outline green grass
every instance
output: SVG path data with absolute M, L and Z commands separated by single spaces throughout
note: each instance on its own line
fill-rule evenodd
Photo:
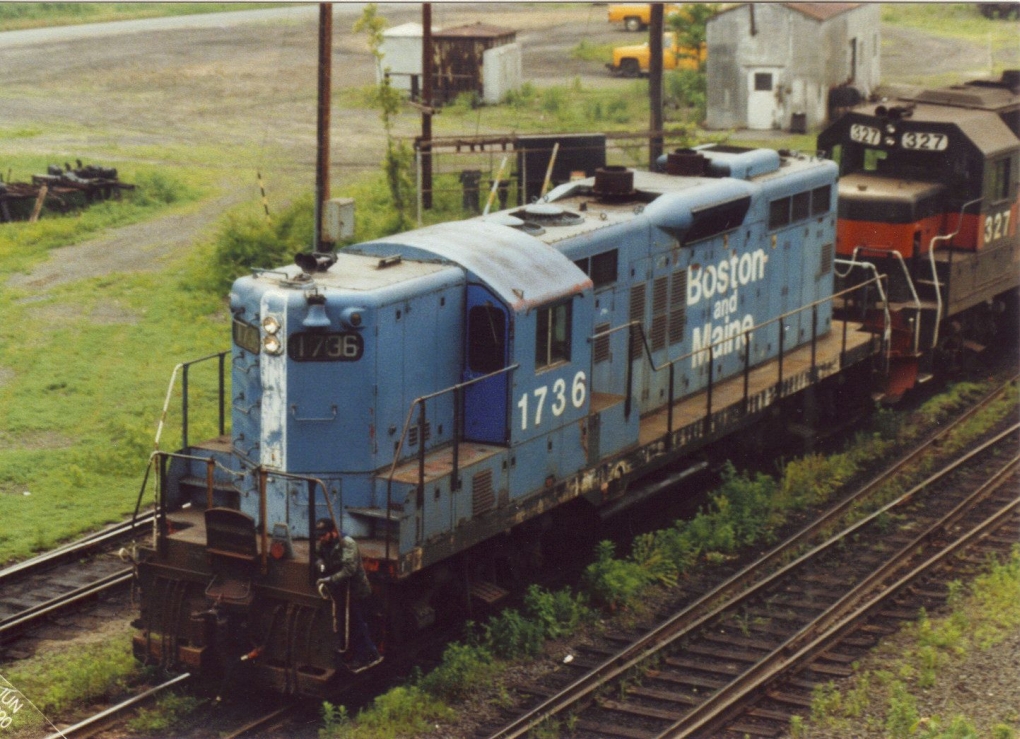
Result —
M 882 23 L 897 27 L 914 29 L 947 38 L 961 39 L 985 47 L 990 43 L 994 49 L 1015 49 L 1020 31 L 1020 21 L 990 20 L 983 17 L 974 3 L 887 3 L 882 5 Z
M 52 718 L 63 715 L 85 703 L 119 697 L 128 687 L 142 680 L 142 671 L 132 654 L 130 629 L 126 625 L 117 633 L 108 635 L 104 640 L 77 647 L 73 651 L 54 649 L 16 663 L 4 670 L 4 678 L 42 712 Z
M 188 15 L 275 7 L 280 4 L 203 2 L 175 3 L 108 3 L 44 2 L 38 3 L 22 2 L 0 3 L 0 32 L 24 29 L 158 17 Z

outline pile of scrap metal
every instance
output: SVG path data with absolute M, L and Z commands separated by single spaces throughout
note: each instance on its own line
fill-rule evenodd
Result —
M 70 164 L 48 166 L 46 175 L 33 175 L 31 183 L 15 182 L 4 182 L 0 177 L 0 224 L 20 220 L 36 221 L 43 208 L 63 212 L 79 207 L 83 207 L 97 200 L 103 200 L 120 196 L 120 190 L 133 189 L 134 185 L 119 182 L 117 169 L 100 167 L 92 165 L 83 166 L 80 160 L 76 160 L 77 168 L 72 168 Z

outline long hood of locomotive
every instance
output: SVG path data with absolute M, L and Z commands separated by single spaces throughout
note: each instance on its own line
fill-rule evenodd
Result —
M 229 302 L 234 319 L 232 443 L 242 468 L 321 478 L 342 509 L 385 507 L 388 494 L 377 486 L 392 464 L 452 443 L 458 428 L 449 389 L 477 377 L 466 358 L 471 336 L 468 313 L 491 302 L 507 315 L 506 362 L 485 371 L 508 367 L 506 386 L 464 418 L 469 439 L 514 448 L 553 449 L 551 439 L 574 438 L 589 415 L 591 398 L 597 391 L 622 396 L 629 375 L 625 361 L 605 362 L 593 356 L 593 335 L 609 326 L 617 331 L 604 342 L 613 357 L 628 357 L 627 322 L 643 322 L 655 364 L 690 355 L 681 365 L 681 392 L 698 392 L 707 381 L 708 347 L 713 346 L 720 377 L 738 372 L 752 327 L 767 324 L 755 338 L 751 362 L 768 361 L 781 344 L 776 318 L 832 294 L 825 250 L 834 243 L 835 164 L 810 158 L 722 156 L 705 177 L 634 173 L 634 191 L 622 197 L 599 198 L 590 179 L 556 189 L 545 203 L 463 221 L 436 225 L 349 247 L 339 252 L 334 264 L 306 273 L 294 265 L 237 280 Z M 570 304 L 570 356 L 540 366 L 535 343 L 541 341 L 536 317 L 551 306 Z M 518 469 L 510 496 L 541 490 L 544 480 L 575 473 L 585 463 L 583 445 L 564 442 L 571 458 Z M 307 498 L 304 485 L 276 475 L 269 482 L 270 519 L 287 520 L 300 535 Z M 645 377 L 641 356 L 633 382 L 648 385 L 635 391 L 639 414 L 652 409 L 665 397 L 664 372 Z M 810 322 L 805 314 L 786 320 L 786 347 L 810 339 Z M 431 406 L 423 438 L 418 436 L 416 400 L 439 395 L 448 398 Z M 242 481 L 242 509 L 257 502 L 254 474 Z M 639 415 L 611 429 L 619 445 L 626 445 Z M 612 279 L 590 266 L 609 254 L 612 260 Z M 828 330 L 828 308 L 822 305 L 818 330 Z M 779 207 L 787 220 L 771 224 Z M 602 446 L 613 444 L 608 425 Z M 799 214 L 797 202 L 815 205 Z M 485 420 L 488 400 L 496 410 Z

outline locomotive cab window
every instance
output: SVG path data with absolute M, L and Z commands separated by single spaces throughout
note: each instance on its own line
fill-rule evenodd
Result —
M 568 301 L 546 308 L 538 309 L 537 316 L 536 345 L 536 371 L 557 363 L 570 360 L 570 342 L 572 303 Z
M 790 224 L 790 216 L 791 198 L 785 197 L 770 202 L 769 207 L 769 229 L 776 229 Z
M 471 371 L 486 374 L 498 371 L 504 367 L 506 348 L 506 316 L 501 310 L 491 305 L 471 307 L 468 317 L 468 365 Z
M 990 198 L 993 202 L 1004 200 L 1009 198 L 1011 193 L 1010 180 L 1010 168 L 1011 162 L 1009 158 L 1005 158 L 990 163 L 989 170 L 989 181 L 987 190 Z
M 616 282 L 618 274 L 618 250 L 614 249 L 609 251 L 574 261 L 575 265 L 591 278 L 594 286 L 597 289 Z

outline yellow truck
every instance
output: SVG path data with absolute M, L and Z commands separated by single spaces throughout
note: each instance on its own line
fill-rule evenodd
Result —
M 649 72 L 650 49 L 648 42 L 640 45 L 621 46 L 613 49 L 612 63 L 606 65 L 612 74 L 628 77 L 636 77 Z M 673 32 L 666 32 L 663 36 L 663 70 L 681 69 L 696 70 L 706 57 L 706 50 L 703 44 L 700 49 L 682 47 L 676 42 Z
M 613 23 L 622 23 L 624 28 L 629 31 L 639 31 L 647 28 L 650 22 L 651 4 L 609 4 L 608 9 L 608 22 Z M 680 9 L 679 5 L 670 4 L 665 6 L 664 14 L 677 13 Z

